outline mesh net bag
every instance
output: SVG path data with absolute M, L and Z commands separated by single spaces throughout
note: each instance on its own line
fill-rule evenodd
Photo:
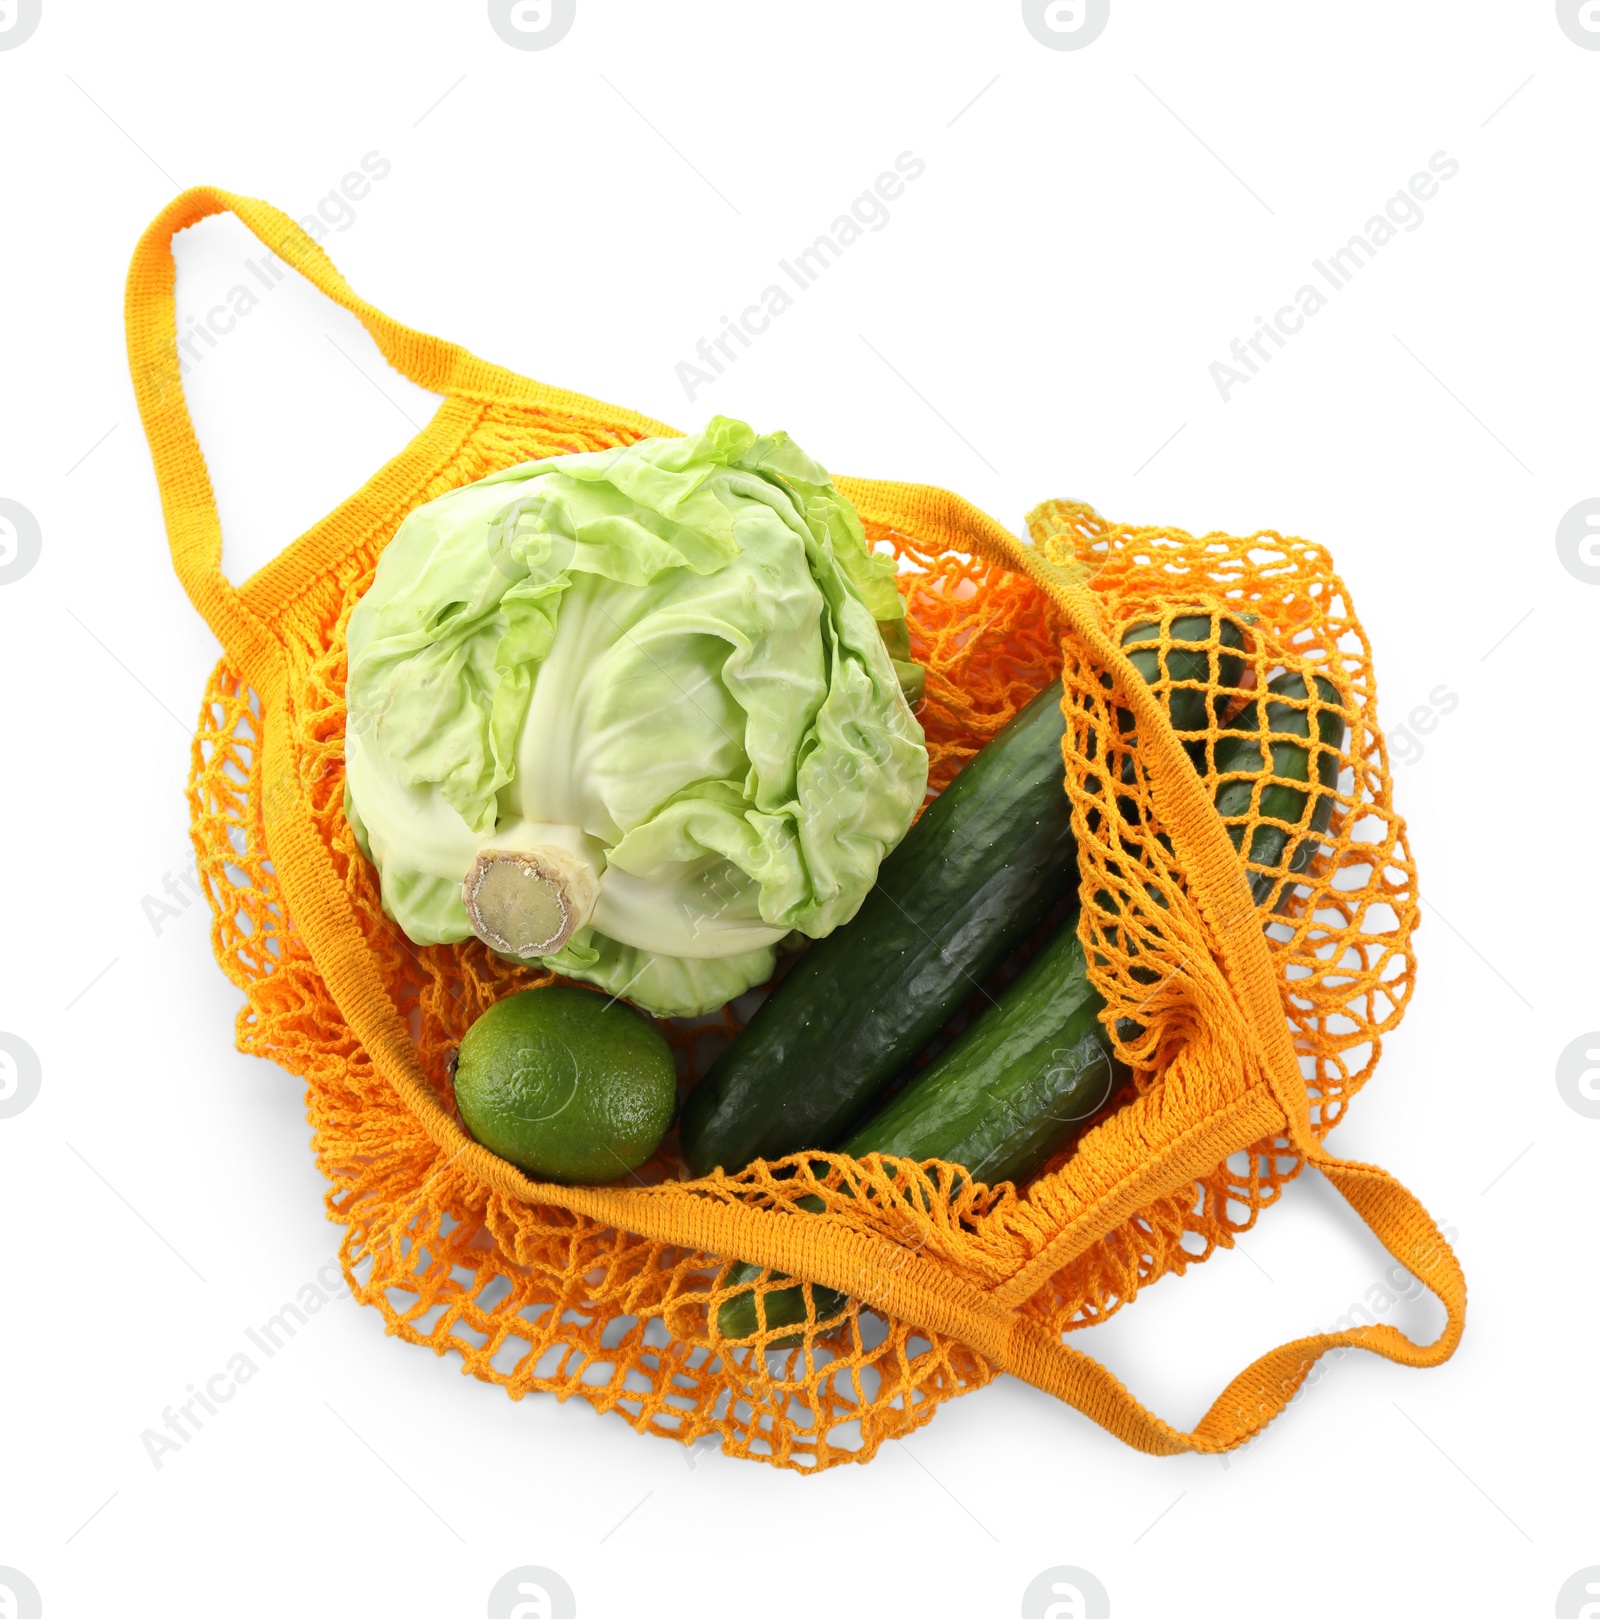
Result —
M 941 789 L 1032 695 L 1060 676 L 1065 706 L 1064 782 L 1081 851 L 1081 934 L 1128 1085 L 1027 1187 L 975 1185 L 953 1165 L 815 1153 L 690 1180 L 671 1137 L 626 1185 L 538 1185 L 470 1139 L 456 1117 L 447 1063 L 472 1020 L 506 993 L 551 980 L 479 945 L 415 947 L 390 920 L 343 814 L 345 626 L 388 538 L 414 506 L 508 465 L 674 431 L 630 412 L 531 382 L 393 322 L 359 299 L 300 228 L 266 204 L 201 187 L 170 204 L 138 245 L 127 290 L 130 356 L 179 575 L 226 650 L 207 687 L 193 749 L 189 804 L 219 964 L 244 994 L 237 1044 L 301 1076 L 347 1279 L 393 1332 L 511 1394 L 577 1395 L 642 1430 L 809 1472 L 859 1459 L 927 1422 L 938 1404 L 1008 1371 L 1057 1396 L 1142 1450 L 1222 1450 L 1248 1439 L 1285 1406 L 1320 1353 L 1353 1344 L 1419 1367 L 1447 1359 L 1461 1334 L 1466 1291 L 1453 1255 L 1422 1206 L 1383 1170 L 1332 1158 L 1322 1140 L 1374 1068 L 1412 988 L 1416 884 L 1376 719 L 1370 648 L 1325 550 L 1272 532 L 1242 538 L 1113 525 L 1079 503 L 1049 502 L 1031 515 L 1026 543 L 944 490 L 840 478 L 876 545 L 898 556 L 916 658 L 926 667 L 930 786 Z M 274 251 L 362 320 L 396 368 L 446 398 L 431 426 L 362 490 L 238 590 L 222 577 L 216 507 L 179 383 L 170 241 L 178 229 L 232 210 Z M 1232 1382 L 1190 1434 L 1163 1423 L 1069 1339 L 1161 1278 L 1230 1245 L 1308 1162 L 1330 1178 L 1394 1256 L 1445 1302 L 1446 1330 L 1424 1347 L 1384 1324 L 1306 1338 L 1268 1352 Z M 1335 787 L 1332 818 L 1292 882 L 1248 858 L 1271 817 L 1264 774 L 1227 824 L 1214 807 L 1218 739 L 1230 716 L 1286 673 L 1301 675 L 1302 709 L 1337 708 L 1344 740 L 1315 761 Z M 1248 626 L 1235 662 L 1208 647 L 1204 731 L 1174 733 L 1167 676 L 1146 685 L 1117 644 L 1131 624 L 1153 625 L 1164 649 L 1175 617 L 1202 611 Z M 805 1284 L 806 1326 L 730 1343 L 716 1326 L 730 1259 L 767 1267 L 757 1289 Z M 690 1085 L 738 1026 L 729 1013 L 662 1025 Z M 818 1320 L 810 1283 L 849 1294 L 846 1314 Z

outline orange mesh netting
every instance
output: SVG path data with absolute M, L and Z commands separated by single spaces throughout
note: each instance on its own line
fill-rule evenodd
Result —
M 1454 1350 L 1465 1302 L 1459 1269 L 1421 1206 L 1383 1171 L 1330 1158 L 1320 1142 L 1374 1066 L 1413 984 L 1414 878 L 1378 729 L 1369 648 L 1324 550 L 1274 533 L 1239 539 L 1109 525 L 1083 505 L 1051 502 L 1033 514 L 1029 546 L 943 490 L 842 479 L 876 543 L 899 556 L 916 657 L 928 667 L 924 723 L 937 790 L 1049 679 L 1065 679 L 1065 774 L 1081 850 L 1084 938 L 1132 1084 L 1116 1106 L 1026 1188 L 973 1186 L 948 1166 L 817 1154 L 688 1182 L 672 1138 L 630 1183 L 600 1188 L 537 1185 L 466 1137 L 455 1116 L 447 1060 L 471 1022 L 499 996 L 551 978 L 498 959 L 480 944 L 417 948 L 382 914 L 377 881 L 343 818 L 344 628 L 387 540 L 415 505 L 514 462 L 629 442 L 664 425 L 520 378 L 391 322 L 360 301 L 298 228 L 264 204 L 202 189 L 175 201 L 142 241 L 129 282 L 130 350 L 180 575 L 228 649 L 207 690 L 189 785 L 195 844 L 213 906 L 215 954 L 244 995 L 238 1045 L 300 1074 L 351 1284 L 401 1338 L 460 1355 L 463 1369 L 512 1393 L 576 1394 L 646 1430 L 806 1470 L 864 1458 L 927 1421 L 938 1403 L 1008 1370 L 1059 1396 L 1145 1450 L 1226 1449 L 1272 1419 L 1325 1348 L 1355 1343 L 1411 1365 L 1434 1364 Z M 236 592 L 221 576 L 214 502 L 172 368 L 172 233 L 225 206 L 364 322 L 395 365 L 448 398 L 431 427 L 367 487 Z M 1324 1171 L 1395 1255 L 1445 1299 L 1447 1331 L 1424 1348 L 1385 1326 L 1285 1344 L 1240 1374 L 1191 1435 L 1156 1419 L 1062 1335 L 1121 1306 L 1142 1286 L 1232 1243 L 1308 1159 Z M 1347 726 L 1332 822 L 1284 905 L 1255 909 L 1229 835 L 1213 809 L 1214 765 L 1199 771 L 1164 716 L 1165 689 L 1146 687 L 1114 644 L 1123 627 L 1201 608 L 1248 625 L 1242 672 L 1209 706 L 1212 733 L 1284 669 L 1331 679 Z M 797 1347 L 723 1341 L 714 1322 L 732 1257 L 844 1291 L 857 1301 L 843 1319 L 807 1326 Z M 690 1083 L 737 1026 L 722 1017 L 664 1027 Z

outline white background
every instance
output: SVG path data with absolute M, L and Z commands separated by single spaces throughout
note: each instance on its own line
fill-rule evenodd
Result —
M 0 64 L 0 492 L 38 518 L 42 556 L 0 591 L 1 1026 L 39 1053 L 42 1092 L 0 1127 L 0 1562 L 31 1577 L 49 1613 L 482 1615 L 492 1584 L 519 1563 L 558 1569 L 586 1616 L 826 1609 L 1014 1615 L 1033 1576 L 1058 1563 L 1093 1570 L 1117 1615 L 1551 1613 L 1563 1581 L 1600 1558 L 1596 1487 L 1594 1189 L 1600 1125 L 1564 1104 L 1553 1077 L 1561 1049 L 1596 1025 L 1593 656 L 1600 592 L 1559 565 L 1556 523 L 1600 484 L 1594 460 L 1600 56 L 1569 41 L 1548 1 L 1322 5 L 1116 0 L 1104 35 L 1077 52 L 1037 44 L 1013 4 L 580 0 L 571 34 L 546 52 L 510 49 L 475 3 L 217 5 L 44 0 L 41 26 Z M 1425 894 L 1417 999 L 1332 1147 L 1391 1167 L 1458 1236 L 1472 1297 L 1466 1341 L 1450 1365 L 1426 1374 L 1350 1354 L 1242 1455 L 1153 1461 L 1010 1379 L 948 1405 L 912 1441 L 812 1480 L 651 1439 L 576 1402 L 509 1401 L 337 1300 L 159 1472 L 139 1439 L 335 1252 L 296 1079 L 233 1051 L 235 995 L 213 963 L 199 903 L 154 930 L 141 903 L 185 863 L 189 728 L 217 648 L 173 578 L 122 349 L 121 284 L 136 235 L 181 186 L 210 181 L 307 215 L 372 151 L 393 166 L 326 245 L 358 291 L 398 317 L 509 366 L 692 427 L 717 410 L 789 431 L 833 471 L 947 484 L 1015 527 L 1037 499 L 1074 494 L 1116 519 L 1302 533 L 1331 547 L 1374 640 L 1384 721 L 1397 729 L 1442 685 L 1458 700 L 1396 776 Z M 423 424 L 431 401 L 389 372 L 359 327 L 297 282 L 269 294 L 188 380 L 238 579 L 354 488 Z M 1324 1183 L 1302 1183 L 1239 1245 L 1080 1338 L 1168 1419 L 1189 1426 L 1249 1358 L 1362 1302 L 1387 1260 Z M 692 404 L 673 369 L 908 149 L 927 171 L 825 278 Z M 1460 174 L 1228 404 L 1207 372 L 1441 150 Z M 201 312 L 240 280 L 255 241 L 222 219 L 180 241 L 180 310 Z M 1441 1312 L 1422 1300 L 1386 1316 L 1430 1336 Z

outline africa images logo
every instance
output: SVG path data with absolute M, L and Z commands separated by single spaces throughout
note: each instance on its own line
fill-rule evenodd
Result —
M 498 1581 L 490 1593 L 487 1610 L 489 1619 L 576 1619 L 576 1603 L 572 1589 L 558 1573 L 546 1567 L 530 1565 L 511 1570 Z
M 1030 34 L 1040 43 L 1053 50 L 1066 51 L 1082 49 L 1095 41 L 1104 30 L 1109 20 L 1110 0 L 1022 0 L 1023 20 Z
M 1340 296 L 1400 233 L 1412 233 L 1422 226 L 1441 187 L 1460 174 L 1460 161 L 1441 149 L 1429 158 L 1426 171 L 1418 170 L 1344 243 L 1311 262 L 1318 282 L 1306 281 L 1268 319 L 1257 313 L 1254 328 L 1245 338 L 1233 338 L 1227 360 L 1213 361 L 1208 371 L 1224 405 L 1230 402 L 1233 392 L 1258 377 L 1265 365 L 1331 303 L 1330 293 Z
M 1600 1614 L 1600 1566 L 1591 1566 L 1579 1570 L 1566 1581 L 1558 1594 L 1555 1609 L 1556 1619 L 1594 1619 L 1595 1614 Z
M 41 1619 L 42 1601 L 39 1591 L 30 1579 L 18 1569 L 0 1565 L 0 1619 Z
M 547 49 L 559 43 L 571 29 L 575 20 L 576 0 L 489 0 L 488 11 L 491 27 L 502 40 L 519 50 L 536 51 Z
M 1556 533 L 1556 549 L 1561 564 L 1571 576 L 1586 584 L 1600 584 L 1600 498 L 1591 498 L 1580 502 L 1565 513 L 1558 525 Z
M 42 1081 L 42 1072 L 39 1058 L 31 1046 L 19 1037 L 9 1033 L 0 1032 L 0 1119 L 13 1117 L 25 1111 L 38 1096 Z M 1 1609 L 0 1619 L 9 1619 Z
M 1600 0 L 1556 0 L 1557 19 L 1562 30 L 1575 44 L 1590 50 L 1600 50 Z
M 42 0 L 0 0 L 0 51 L 15 49 L 25 43 L 37 28 L 41 19 Z
M 1075 1566 L 1063 1565 L 1047 1569 L 1034 1578 L 1024 1593 L 1021 1604 L 1022 1619 L 1109 1619 L 1110 1611 L 1109 1597 L 1103 1584 L 1089 1571 Z
M 1568 1044 L 1559 1056 L 1556 1067 L 1556 1083 L 1563 1100 L 1574 1112 L 1589 1118 L 1600 1118 L 1600 1031 L 1594 1031 L 1579 1036 Z
M 42 547 L 42 538 L 39 524 L 30 511 L 16 501 L 0 498 L 0 586 L 16 582 L 30 572 L 39 559 Z
M 810 243 L 776 262 L 785 279 L 802 294 L 809 292 L 864 234 L 880 232 L 892 221 L 895 205 L 906 193 L 907 185 L 920 179 L 926 171 L 926 161 L 908 149 L 895 157 L 892 171 L 886 168 L 839 213 L 825 232 L 817 234 Z M 691 404 L 699 391 L 715 382 L 778 318 L 796 305 L 796 294 L 775 280 L 739 312 L 737 320 L 724 313 L 721 328 L 710 338 L 700 337 L 694 351 L 695 359 L 679 361 L 674 372 Z

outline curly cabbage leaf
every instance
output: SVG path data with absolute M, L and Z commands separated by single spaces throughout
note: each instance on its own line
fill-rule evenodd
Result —
M 792 931 L 819 938 L 852 917 L 926 795 L 927 756 L 901 682 L 915 683 L 892 559 L 871 552 L 853 508 L 793 441 L 718 417 L 700 434 L 520 464 L 448 493 L 408 515 L 348 623 L 347 816 L 380 875 L 384 907 L 414 943 L 452 943 L 477 933 L 497 949 L 601 986 L 661 1015 L 698 1015 L 770 976 L 776 944 Z

